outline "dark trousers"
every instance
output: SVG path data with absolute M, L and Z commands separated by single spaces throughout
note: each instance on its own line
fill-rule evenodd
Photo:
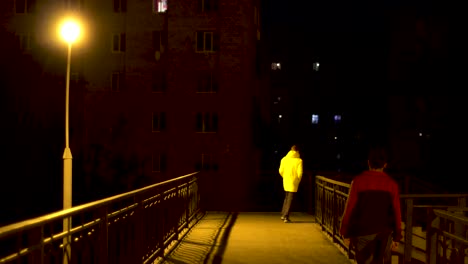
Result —
M 355 251 L 356 256 L 355 257 L 358 264 L 391 264 L 391 254 L 392 232 L 383 232 L 381 233 L 351 238 L 351 244 Z
M 289 218 L 289 215 L 293 198 L 295 193 L 293 192 L 291 192 L 285 191 L 285 196 L 282 209 L 282 213 L 281 213 L 283 217 L 288 218 Z

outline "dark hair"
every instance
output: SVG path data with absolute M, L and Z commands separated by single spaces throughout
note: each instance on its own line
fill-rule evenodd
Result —
M 386 163 L 387 163 L 388 159 L 387 153 L 385 149 L 381 147 L 374 147 L 369 150 L 368 157 L 369 166 L 374 169 L 384 168 Z

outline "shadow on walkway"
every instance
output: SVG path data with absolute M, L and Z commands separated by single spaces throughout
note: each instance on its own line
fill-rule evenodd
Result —
M 352 262 L 327 238 L 316 223 L 313 215 L 298 212 L 291 214 L 291 223 L 283 223 L 278 212 L 243 212 L 239 213 L 219 212 L 207 212 L 205 216 L 199 220 L 174 249 L 168 253 L 166 259 L 157 263 L 173 264 L 183 264 L 187 263 L 202 264 L 260 264 L 264 263 L 275 264 L 291 263 L 298 264 L 306 263 L 323 264 L 327 263 L 348 264 Z
M 198 263 L 209 264 L 220 264 L 227 245 L 228 238 L 232 228 L 237 219 L 238 213 L 224 212 L 207 212 L 203 218 L 187 233 L 180 243 L 175 246 L 169 253 L 166 258 L 157 263 L 172 264 Z

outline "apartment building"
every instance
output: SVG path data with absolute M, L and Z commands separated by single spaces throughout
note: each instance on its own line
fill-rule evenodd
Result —
M 45 64 L 43 69 L 65 75 L 66 45 L 56 37 L 56 24 L 63 16 L 70 13 L 82 22 L 83 34 L 79 42 L 72 46 L 70 103 L 71 125 L 70 147 L 74 158 L 74 180 L 79 187 L 74 187 L 74 194 L 80 197 L 105 195 L 163 181 L 196 171 L 201 171 L 205 201 L 212 208 L 226 208 L 247 203 L 250 190 L 249 184 L 255 177 L 262 151 L 255 141 L 259 132 L 255 123 L 268 115 L 263 105 L 265 90 L 260 60 L 261 34 L 260 1 L 240 0 L 107 0 L 103 1 L 77 0 L 9 0 L 5 7 L 7 11 L 7 28 L 18 35 L 21 44 L 35 58 Z M 50 56 L 56 56 L 60 59 L 51 61 Z

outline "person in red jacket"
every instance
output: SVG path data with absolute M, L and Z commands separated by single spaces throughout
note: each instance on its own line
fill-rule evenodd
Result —
M 356 260 L 358 264 L 381 263 L 391 263 L 391 250 L 398 248 L 399 242 L 402 239 L 399 188 L 395 180 L 390 177 L 384 170 L 387 165 L 387 152 L 382 148 L 370 148 L 368 159 L 368 165 L 369 169 L 356 176 L 352 181 L 345 207 L 344 214 L 341 221 L 340 234 L 343 236 L 345 244 L 354 248 L 356 256 Z

